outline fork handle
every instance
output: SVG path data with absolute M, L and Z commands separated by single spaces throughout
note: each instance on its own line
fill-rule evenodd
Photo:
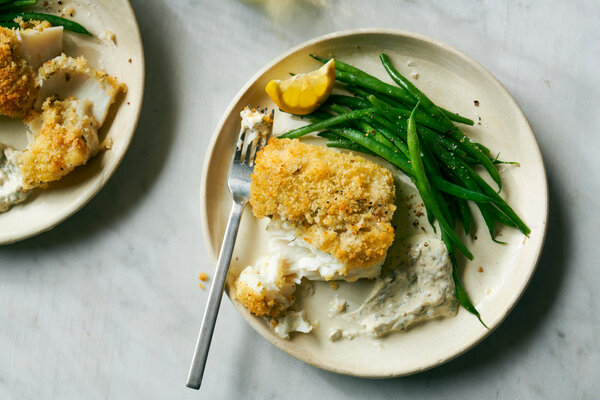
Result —
M 229 267 L 237 235 L 242 214 L 246 201 L 240 202 L 234 201 L 229 218 L 218 259 L 214 278 L 210 290 L 208 302 L 205 311 L 194 355 L 190 369 L 186 386 L 190 388 L 198 390 L 201 384 L 207 358 L 220 304 Z

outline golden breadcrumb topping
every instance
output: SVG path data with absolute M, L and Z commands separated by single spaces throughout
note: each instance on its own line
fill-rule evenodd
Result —
M 6 115 L 12 117 L 23 117 L 33 106 L 39 91 L 36 74 L 32 67 L 18 53 L 18 40 L 14 30 L 0 27 L 0 114 Z
M 98 123 L 93 116 L 92 109 L 93 104 L 89 100 L 79 101 L 71 97 L 62 101 L 49 97 L 43 104 L 41 114 L 33 113 L 33 118 L 41 118 L 42 122 L 41 132 L 34 139 L 23 153 L 21 157 L 20 167 L 23 178 L 23 187 L 28 190 L 42 184 L 60 179 L 79 165 L 84 165 L 99 149 L 97 133 Z
M 280 139 L 273 138 L 257 155 L 252 181 L 250 203 L 257 218 L 278 218 L 291 224 L 297 235 L 318 249 L 332 255 L 350 268 L 365 268 L 382 261 L 394 238 L 394 230 L 390 223 L 395 207 L 394 203 L 395 191 L 392 173 L 387 169 L 354 154 L 340 152 L 321 146 L 305 144 L 298 140 Z
M 293 293 L 296 285 L 292 285 L 291 288 L 285 288 L 286 282 L 275 282 L 276 289 L 263 287 L 259 281 L 258 285 L 249 284 L 245 279 L 237 279 L 235 282 L 235 299 L 252 313 L 258 316 L 265 316 L 276 317 L 288 309 L 294 303 L 295 299 Z
M 254 288 L 249 286 L 244 282 L 240 280 L 236 280 L 235 285 L 235 294 L 237 301 L 254 314 L 261 317 L 264 316 L 270 316 L 275 317 L 288 308 L 289 304 L 276 302 L 274 298 L 267 295 L 266 293 L 258 291 Z

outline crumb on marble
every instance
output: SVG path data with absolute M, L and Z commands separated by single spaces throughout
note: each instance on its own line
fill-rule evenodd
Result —
M 208 274 L 204 272 L 200 272 L 202 273 L 199 273 L 198 278 L 201 282 L 198 283 L 199 287 L 204 290 L 205 288 L 205 286 L 201 283 L 203 282 L 207 282 L 208 280 Z

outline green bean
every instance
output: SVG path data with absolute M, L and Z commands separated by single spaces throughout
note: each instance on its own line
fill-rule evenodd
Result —
M 460 304 L 468 311 L 477 317 L 481 324 L 488 329 L 487 325 L 483 322 L 479 313 L 473 305 L 468 296 L 460 281 L 458 274 L 458 262 L 454 253 L 450 253 L 450 257 L 452 266 L 452 274 L 455 285 L 456 292 L 456 296 Z
M 491 155 L 491 150 L 482 144 L 478 142 L 472 141 L 488 158 L 493 159 L 493 158 Z
M 346 149 L 361 152 L 367 154 L 374 155 L 376 154 L 360 145 L 337 134 L 329 130 L 327 131 L 318 132 L 317 136 L 327 139 L 329 140 L 326 144 L 328 147 L 332 147 Z
M 0 22 L 12 21 L 16 18 L 20 17 L 26 21 L 33 20 L 37 20 L 48 21 L 51 25 L 56 26 L 63 26 L 67 30 L 87 35 L 92 36 L 84 27 L 77 23 L 73 21 L 68 20 L 64 18 L 49 14 L 28 12 L 12 12 L 0 14 Z
M 369 108 L 373 106 L 365 99 L 343 95 L 333 94 L 329 96 L 328 102 L 330 102 L 354 109 L 360 109 Z
M 37 0 L 5 0 L 0 2 L 0 11 L 12 10 L 17 8 L 35 5 L 37 2 Z M 9 3 L 11 4 L 6 4 Z
M 425 108 L 433 117 L 437 117 L 445 126 L 448 131 L 456 141 L 464 145 L 465 150 L 471 155 L 480 161 L 486 170 L 501 190 L 501 179 L 499 173 L 489 158 L 482 151 L 479 147 L 462 133 L 448 118 L 426 95 L 417 88 L 407 79 L 400 74 L 391 64 L 387 55 L 381 53 L 380 58 L 384 67 L 392 79 L 399 85 L 403 87 L 416 98 L 423 102 Z
M 404 104 L 410 104 L 414 102 L 413 98 L 401 88 L 387 84 L 371 76 L 358 75 L 336 69 L 335 74 L 337 80 L 351 85 L 369 88 L 379 93 L 388 95 L 400 101 Z
M 431 179 L 433 185 L 440 190 L 453 196 L 462 199 L 466 200 L 470 200 L 479 203 L 489 203 L 493 201 L 490 197 L 478 192 L 469 190 L 463 187 L 454 184 L 444 179 L 440 176 L 432 176 Z
M 461 215 L 458 208 L 457 201 L 458 199 L 446 193 L 441 192 L 443 193 L 443 198 L 448 208 L 450 213 L 450 217 L 451 225 L 454 230 L 458 221 L 462 222 Z
M 383 135 L 361 119 L 356 119 L 352 121 L 356 126 L 358 128 L 364 132 L 364 134 L 373 136 L 373 138 L 379 142 L 392 148 L 395 147 L 392 141 L 389 140 Z M 336 112 L 339 114 L 346 114 L 350 112 L 341 106 L 334 104 L 330 108 L 331 110 Z
M 506 242 L 496 239 L 495 231 L 496 219 L 494 216 L 493 209 L 495 207 L 488 205 L 480 204 L 480 211 L 481 213 L 489 233 L 491 240 L 499 244 L 506 244 Z
M 375 129 L 388 139 L 397 148 L 407 157 L 409 156 L 408 148 L 406 144 L 394 131 L 390 130 L 386 127 L 378 123 L 378 122 L 374 115 L 370 117 L 364 117 L 360 120 L 366 120 L 370 118 L 369 123 L 371 123 Z
M 341 139 L 341 137 L 333 132 L 329 131 L 325 131 L 318 133 L 317 136 L 327 139 L 332 140 L 337 140 Z
M 510 219 L 515 223 L 520 231 L 527 236 L 528 236 L 531 230 L 508 204 L 505 200 L 501 198 L 499 194 L 487 184 L 484 179 L 479 176 L 471 167 L 463 163 L 463 165 L 484 194 L 493 199 L 495 205 Z
M 492 211 L 494 215 L 494 216 L 498 221 L 499 222 L 503 224 L 514 228 L 518 228 L 517 224 L 515 223 L 505 215 L 497 208 L 493 206 Z
M 441 213 L 441 217 L 445 220 L 449 227 L 449 229 L 454 230 L 454 220 L 451 214 L 447 204 L 443 195 L 439 190 L 435 190 L 433 186 L 431 188 L 435 206 L 437 205 Z M 425 204 L 428 221 L 430 225 L 433 229 L 434 233 L 437 233 L 434 223 L 436 218 L 434 212 L 430 208 L 432 205 L 424 201 L 424 205 Z
M 472 223 L 472 217 L 467 201 L 463 199 L 457 198 L 456 200 L 461 218 L 465 235 L 469 235 Z
M 280 138 L 289 138 L 287 139 L 297 138 L 313 132 L 321 130 L 333 126 L 338 125 L 347 121 L 358 118 L 371 113 L 375 112 L 375 108 L 369 109 L 359 110 L 340 115 L 334 116 L 328 119 L 298 128 L 290 131 L 280 136 Z
M 434 176 L 440 174 L 439 168 L 427 145 L 423 144 L 421 147 L 421 158 L 427 175 Z M 432 187 L 431 189 L 436 202 L 439 207 L 443 217 L 448 221 L 454 221 L 442 193 L 436 188 Z M 436 229 L 434 224 L 435 220 L 435 213 L 429 208 L 428 204 L 425 204 L 428 222 L 436 233 Z M 454 228 L 454 223 L 449 223 L 450 227 Z M 416 180 L 412 179 L 416 187 L 417 185 Z M 411 157 L 409 151 L 409 160 Z
M 472 126 L 474 125 L 474 121 L 466 117 L 460 115 L 460 114 L 449 111 L 443 108 L 440 108 L 440 111 L 447 116 L 450 120 L 455 122 L 460 123 L 467 125 Z
M 319 109 L 309 114 L 303 115 L 296 115 L 302 119 L 306 118 L 310 120 L 312 122 L 325 120 L 335 116 L 334 114 L 331 114 L 322 110 L 323 109 Z
M 335 133 L 347 139 L 354 141 L 378 155 L 397 167 L 409 176 L 413 176 L 413 169 L 405 156 L 397 150 L 388 147 L 378 142 L 370 136 L 366 136 L 361 132 L 351 128 L 332 128 L 331 130 Z
M 430 209 L 433 213 L 442 231 L 457 248 L 469 259 L 473 259 L 473 254 L 469 251 L 446 221 L 437 203 L 426 175 L 421 156 L 421 148 L 416 128 L 414 110 L 409 119 L 407 134 L 407 142 L 411 157 L 410 160 L 418 190 L 425 204 L 428 204 Z M 416 109 L 420 103 L 417 103 Z
M 402 107 L 402 104 L 391 97 L 383 94 L 372 91 L 367 90 L 362 88 L 350 85 L 347 85 L 345 89 L 362 98 L 367 99 L 368 96 L 373 95 L 377 96 L 387 103 L 394 107 Z
M 326 146 L 329 147 L 344 149 L 358 152 L 374 156 L 376 156 L 376 154 L 362 146 L 352 141 L 341 138 L 342 139 L 331 139 L 326 142 Z

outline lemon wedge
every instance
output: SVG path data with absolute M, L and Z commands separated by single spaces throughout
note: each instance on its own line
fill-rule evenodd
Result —
M 273 80 L 269 82 L 265 88 L 266 92 L 282 111 L 293 114 L 304 115 L 310 113 L 318 108 L 328 97 L 332 91 L 335 79 L 335 69 L 334 60 L 332 59 L 317 70 L 310 72 L 296 75 L 286 80 Z

